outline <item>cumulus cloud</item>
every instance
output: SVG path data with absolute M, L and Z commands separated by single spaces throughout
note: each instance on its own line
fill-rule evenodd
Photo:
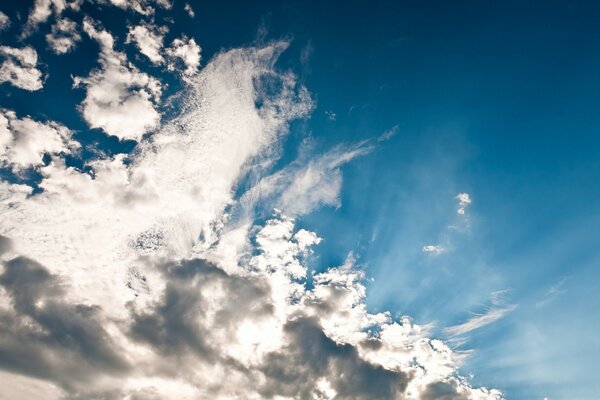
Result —
M 10 20 L 8 16 L 4 13 L 1 10 L 0 13 L 0 31 L 1 31 L 8 28 L 10 25 Z
M 166 51 L 167 54 L 170 60 L 168 64 L 168 70 L 178 70 L 178 63 L 182 63 L 185 68 L 182 74 L 189 76 L 197 74 L 200 63 L 200 54 L 201 50 L 193 38 L 190 38 L 183 36 L 174 40 L 171 45 Z
M 2 62 L 0 65 L 0 83 L 7 82 L 19 88 L 30 91 L 40 90 L 43 86 L 42 79 L 43 77 L 41 72 L 37 67 L 38 58 L 36 50 L 28 46 L 21 48 L 15 48 L 7 46 L 0 46 L 0 59 Z
M 189 3 L 187 3 L 184 5 L 184 9 L 188 14 L 191 18 L 193 18 L 195 17 L 195 13 L 193 9 Z
M 170 9 L 172 6 L 172 0 L 95 0 L 101 4 L 110 4 L 118 7 L 124 10 L 131 10 L 145 16 L 151 15 L 155 13 L 156 6 L 166 9 Z
M 35 121 L 29 117 L 19 119 L 13 111 L 5 110 L 0 110 L 0 165 L 9 167 L 16 171 L 24 169 L 43 165 L 43 155 L 48 154 L 70 153 L 74 149 L 78 147 L 78 143 L 71 139 L 72 132 L 61 124 L 51 121 L 44 123 Z
M 100 46 L 100 68 L 93 71 L 86 78 L 78 77 L 74 78 L 74 87 L 82 86 L 86 88 L 86 95 L 80 107 L 84 118 L 91 127 L 103 129 L 107 134 L 116 136 L 122 139 L 132 139 L 139 140 L 143 134 L 156 128 L 161 117 L 155 106 L 161 97 L 161 85 L 158 80 L 145 73 L 140 71 L 128 61 L 125 54 L 114 50 L 114 38 L 109 32 L 97 28 L 92 21 L 86 19 L 83 24 L 84 30 L 91 38 L 97 40 Z
M 217 55 L 189 82 L 181 100 L 181 114 L 160 126 L 152 136 L 142 137 L 134 153 L 86 161 L 85 169 L 70 168 L 59 155 L 38 168 L 41 179 L 35 192 L 31 186 L 0 181 L 0 243 L 2 266 L 0 274 L 0 368 L 10 374 L 50 382 L 67 398 L 198 399 L 420 399 L 429 398 L 500 399 L 499 391 L 471 387 L 457 372 L 463 357 L 439 340 L 428 338 L 428 327 L 415 324 L 408 318 L 394 319 L 389 312 L 371 314 L 366 308 L 365 274 L 350 255 L 344 265 L 309 276 L 306 260 L 321 239 L 313 232 L 296 228 L 294 220 L 280 213 L 256 227 L 250 211 L 246 217 L 251 222 L 242 225 L 235 214 L 245 199 L 236 199 L 236 185 L 248 175 L 256 172 L 274 203 L 298 215 L 323 204 L 338 205 L 342 164 L 370 151 L 370 143 L 341 146 L 314 159 L 292 165 L 262 179 L 278 147 L 292 120 L 305 117 L 314 108 L 311 98 L 293 74 L 279 71 L 274 64 L 288 42 L 274 42 L 265 46 L 230 50 Z M 108 131 L 114 126 L 98 123 L 96 111 L 112 123 L 128 123 L 113 107 L 149 88 L 149 81 L 113 48 L 113 36 L 85 20 L 84 30 L 101 44 L 100 69 L 77 81 L 88 89 L 82 109 L 87 121 Z
M 423 246 L 422 250 L 424 253 L 439 254 L 440 254 L 446 251 L 446 248 L 440 245 L 426 245 L 424 246 Z
M 68 9 L 74 10 L 78 11 L 83 1 L 84 0 L 35 0 L 34 4 L 30 12 L 26 23 L 23 30 L 23 36 L 25 37 L 29 35 L 38 28 L 39 25 L 48 21 L 52 14 L 55 14 L 59 18 L 63 12 Z
M 164 35 L 168 29 L 167 27 L 157 27 L 151 24 L 143 24 L 134 27 L 130 27 L 127 37 L 127 42 L 131 42 L 135 43 L 140 52 L 146 56 L 153 63 L 158 65 L 163 63 L 164 59 L 161 53 L 163 48 Z
M 466 209 L 471 203 L 472 201 L 470 195 L 467 193 L 459 193 L 456 197 L 457 201 L 458 199 L 458 204 L 457 213 L 461 215 L 465 215 Z
M 77 25 L 73 20 L 66 18 L 61 18 L 52 27 L 50 32 L 45 36 L 48 44 L 55 54 L 64 54 L 73 50 L 81 39 L 81 36 L 77 30 Z

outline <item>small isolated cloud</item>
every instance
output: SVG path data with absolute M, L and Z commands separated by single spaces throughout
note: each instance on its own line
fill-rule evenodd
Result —
M 2 62 L 0 65 L 0 83 L 8 82 L 14 86 L 29 91 L 35 91 L 41 89 L 43 86 L 41 70 L 37 69 L 38 56 L 35 49 L 31 47 L 15 48 L 7 46 L 0 46 L 0 59 Z
M 543 307 L 552 302 L 559 296 L 564 294 L 568 291 L 564 287 L 568 279 L 569 278 L 563 278 L 557 283 L 549 288 L 543 298 L 537 302 L 536 302 L 535 306 L 539 308 L 539 307 Z
M 190 76 L 195 75 L 198 71 L 201 58 L 201 51 L 200 46 L 196 44 L 195 40 L 184 35 L 180 38 L 175 39 L 172 43 L 170 48 L 167 49 L 166 52 L 170 60 L 168 64 L 168 69 L 173 71 L 178 69 L 178 60 L 182 63 L 185 68 L 183 71 L 183 75 Z
M 116 136 L 122 139 L 130 139 L 139 140 L 143 134 L 157 127 L 161 116 L 156 109 L 156 104 L 159 100 L 161 93 L 161 85 L 158 80 L 145 73 L 140 71 L 127 60 L 126 55 L 113 49 L 114 39 L 109 32 L 96 28 L 91 20 L 87 19 L 84 22 L 84 31 L 93 39 L 97 40 L 100 46 L 100 69 L 95 70 L 86 78 L 74 77 L 74 87 L 86 87 L 86 95 L 80 107 L 84 118 L 91 127 L 103 129 L 107 134 Z
M 472 201 L 469 194 L 467 193 L 459 193 L 456 197 L 457 201 L 458 199 L 458 204 L 457 213 L 461 215 L 465 215 L 466 209 L 472 202 Z
M 7 110 L 0 110 L 0 166 L 9 167 L 15 171 L 43 165 L 43 156 L 46 154 L 69 153 L 80 145 L 71 139 L 72 132 L 63 125 L 51 121 L 44 123 L 35 121 L 29 117 L 17 118 L 15 112 Z
M 186 3 L 184 7 L 184 9 L 188 14 L 191 18 L 193 18 L 195 17 L 195 13 L 193 9 L 189 3 Z
M 47 22 L 51 15 L 55 14 L 58 19 L 63 12 L 68 9 L 74 10 L 78 11 L 84 0 L 36 0 L 30 12 L 26 23 L 23 30 L 22 36 L 26 37 L 36 30 L 40 24 Z
M 331 111 L 325 111 L 326 118 L 330 121 L 336 121 L 337 118 L 337 114 L 335 112 Z
M 2 31 L 6 29 L 10 26 L 10 20 L 8 16 L 4 13 L 1 10 L 0 13 L 0 31 Z
M 67 18 L 61 18 L 52 27 L 50 32 L 45 36 L 48 44 L 55 54 L 64 54 L 73 50 L 81 39 L 81 36 L 77 30 L 77 24 L 73 21 Z
M 144 24 L 134 27 L 130 27 L 126 41 L 128 43 L 133 42 L 137 47 L 153 64 L 158 65 L 164 63 L 164 59 L 162 55 L 164 36 L 169 29 L 165 26 L 160 28 L 150 24 Z
M 446 248 L 440 245 L 425 245 L 424 247 L 423 245 L 422 251 L 425 253 L 436 254 L 434 255 L 440 254 L 446 251 Z
M 390 139 L 394 136 L 399 132 L 400 127 L 399 125 L 395 125 L 387 130 L 376 139 L 380 142 L 382 142 Z

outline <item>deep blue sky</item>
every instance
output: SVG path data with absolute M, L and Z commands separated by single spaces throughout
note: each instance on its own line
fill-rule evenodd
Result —
M 291 151 L 300 139 L 309 134 L 320 149 L 376 137 L 397 124 L 399 133 L 344 169 L 342 208 L 324 209 L 299 221 L 325 238 L 314 262 L 317 269 L 340 263 L 353 250 L 373 281 L 369 285 L 369 306 L 374 310 L 388 310 L 413 316 L 418 323 L 437 322 L 436 335 L 443 336 L 441 328 L 466 321 L 474 313 L 485 312 L 491 292 L 508 289 L 505 301 L 517 308 L 495 323 L 473 332 L 463 348 L 475 350 L 463 371 L 475 373 L 474 383 L 498 387 L 511 399 L 598 399 L 600 388 L 595 371 L 600 353 L 600 317 L 598 287 L 600 272 L 600 3 L 592 1 L 370 1 L 358 2 L 286 1 L 220 2 L 191 1 L 197 18 L 186 18 L 180 4 L 175 6 L 176 23 L 167 37 L 192 34 L 202 48 L 203 63 L 221 49 L 283 37 L 294 39 L 279 65 L 296 71 L 316 99 L 317 107 L 309 122 L 297 124 L 286 148 Z M 114 152 L 131 146 L 88 129 L 75 108 L 85 93 L 71 89 L 71 74 L 85 75 L 96 63 L 97 45 L 86 38 L 77 52 L 58 57 L 45 49 L 42 34 L 27 40 L 37 48 L 50 76 L 42 91 L 26 94 L 0 85 L 0 104 L 28 114 L 52 118 L 80 131 L 83 142 L 100 141 L 102 147 Z M 458 231 L 447 228 L 457 222 L 455 195 L 470 192 L 469 227 Z M 134 18 L 112 7 L 101 18 L 120 39 L 125 35 L 123 20 Z M 445 240 L 452 243 L 452 251 L 436 256 L 422 253 L 421 246 Z M 13 19 L 19 10 L 25 17 L 29 2 L 1 8 Z M 16 24 L 0 38 L 14 46 Z M 325 111 L 336 113 L 336 121 L 328 120 Z M 178 83 L 172 79 L 170 93 L 177 91 Z M 546 296 L 553 285 L 557 289 L 553 298 Z M 135 62 L 153 71 L 144 59 Z

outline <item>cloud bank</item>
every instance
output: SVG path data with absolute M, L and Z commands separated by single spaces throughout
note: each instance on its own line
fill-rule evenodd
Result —
M 370 314 L 366 306 L 365 274 L 350 255 L 345 263 L 311 275 L 306 262 L 321 240 L 316 233 L 296 228 L 294 219 L 324 205 L 339 207 L 343 165 L 373 150 L 370 142 L 341 145 L 316 157 L 301 158 L 276 171 L 271 171 L 291 122 L 308 116 L 315 106 L 312 98 L 293 73 L 280 71 L 275 62 L 290 43 L 281 40 L 261 46 L 233 49 L 219 53 L 200 70 L 200 48 L 193 38 L 177 38 L 169 49 L 143 29 L 132 28 L 129 39 L 152 61 L 180 59 L 186 87 L 179 116 L 160 121 L 161 83 L 137 68 L 115 46 L 115 37 L 95 22 L 84 18 L 83 31 L 99 44 L 99 67 L 73 82 L 86 91 L 80 110 L 90 127 L 138 143 L 132 153 L 85 160 L 82 169 L 70 165 L 66 155 L 76 153 L 78 145 L 69 129 L 55 121 L 41 122 L 5 109 L 0 115 L 0 163 L 15 172 L 30 170 L 40 177 L 34 184 L 26 179 L 0 180 L 0 371 L 12 384 L 0 389 L 1 396 L 79 399 L 501 399 L 499 390 L 473 387 L 457 372 L 464 357 L 440 340 L 429 338 L 428 327 L 415 324 L 407 317 L 394 319 L 389 312 Z M 170 1 L 110 1 L 114 5 L 150 16 L 156 7 L 171 8 Z M 37 2 L 43 12 L 30 16 L 32 26 L 47 20 L 48 9 L 60 14 L 66 2 Z M 257 219 L 257 208 L 278 208 L 267 221 Z M 36 65 L 35 49 L 24 54 L 30 68 Z M 250 176 L 256 183 L 240 194 L 241 183 Z M 20 49 L 1 50 L 21 63 Z

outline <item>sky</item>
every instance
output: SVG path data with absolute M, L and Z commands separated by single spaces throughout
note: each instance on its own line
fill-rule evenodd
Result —
M 0 3 L 0 380 L 0 399 L 406 399 L 411 400 L 600 399 L 595 371 L 600 353 L 600 296 L 597 289 L 600 276 L 600 151 L 598 101 L 600 90 L 600 6 L 593 1 L 359 1 L 337 2 L 293 1 L 216 2 L 167 0 L 36 0 Z

